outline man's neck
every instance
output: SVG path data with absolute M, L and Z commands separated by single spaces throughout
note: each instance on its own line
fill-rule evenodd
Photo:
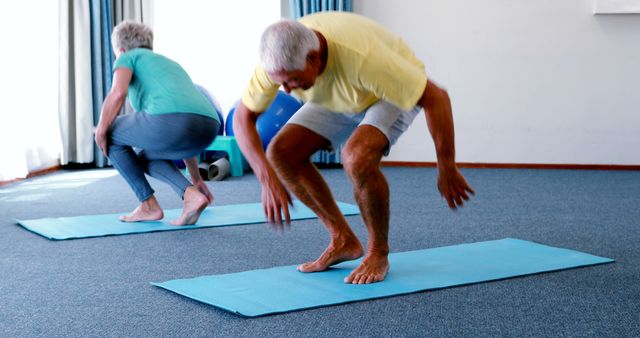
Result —
M 322 74 L 322 73 L 326 67 L 328 59 L 328 47 L 326 38 L 319 32 L 318 31 L 314 31 L 318 38 L 320 43 L 320 51 L 319 49 L 320 59 L 321 63 L 318 75 Z

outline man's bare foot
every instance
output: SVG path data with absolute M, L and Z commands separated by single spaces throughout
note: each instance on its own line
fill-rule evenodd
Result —
M 181 216 L 177 219 L 169 221 L 173 225 L 179 226 L 184 225 L 192 225 L 196 223 L 202 213 L 209 203 L 209 202 L 206 196 L 196 188 L 191 186 L 185 190 L 184 197 L 183 210 Z
M 160 206 L 155 197 L 156 196 L 151 196 L 150 198 L 144 201 L 135 209 L 130 214 L 123 216 L 119 217 L 119 220 L 125 222 L 152 221 L 159 220 L 164 217 L 163 212 Z
M 351 272 L 351 274 L 344 279 L 344 283 L 359 284 L 367 284 L 377 282 L 384 280 L 389 268 L 389 265 L 387 255 L 375 254 L 368 254 L 359 266 Z
M 332 240 L 330 244 L 317 260 L 299 265 L 297 268 L 300 271 L 305 273 L 322 271 L 326 270 L 329 266 L 345 261 L 356 259 L 363 255 L 363 251 L 361 243 L 355 236 L 347 240 Z

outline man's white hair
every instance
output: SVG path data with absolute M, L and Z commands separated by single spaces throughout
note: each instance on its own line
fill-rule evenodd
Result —
M 267 72 L 304 70 L 306 67 L 306 57 L 311 50 L 318 50 L 320 47 L 320 42 L 314 31 L 294 20 L 281 20 L 269 26 L 262 35 L 259 51 L 260 60 L 263 67 Z
M 153 32 L 151 28 L 144 24 L 134 21 L 127 20 L 120 23 L 114 28 L 111 36 L 111 40 L 114 50 L 121 48 L 125 49 L 127 51 L 136 48 L 144 48 L 153 49 Z

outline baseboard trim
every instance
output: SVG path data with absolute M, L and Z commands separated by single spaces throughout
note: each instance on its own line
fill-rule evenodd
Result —
M 0 182 L 0 186 L 1 186 L 13 183 L 20 181 L 37 176 L 43 175 L 49 173 L 62 169 L 62 165 L 56 165 L 51 167 L 50 167 L 33 171 L 29 173 L 26 177 L 27 178 L 16 178 L 11 180 L 1 181 Z
M 640 165 L 619 165 L 597 164 L 546 164 L 524 163 L 481 163 L 459 162 L 456 164 L 461 168 L 480 168 L 503 169 L 559 169 L 582 170 L 627 170 L 636 171 L 640 170 Z M 436 162 L 411 162 L 389 161 L 382 161 L 382 166 L 395 167 L 436 167 Z
M 617 170 L 640 171 L 640 165 L 612 165 L 590 164 L 544 164 L 522 163 L 483 163 L 457 162 L 459 168 L 476 168 L 499 169 L 558 169 L 581 170 Z M 436 162 L 415 162 L 393 161 L 382 161 L 381 165 L 387 167 L 436 167 Z M 62 169 L 62 165 L 57 165 L 50 167 L 34 171 L 28 174 L 26 178 L 18 178 L 4 181 L 0 181 L 0 186 L 9 184 L 33 177 L 42 175 Z

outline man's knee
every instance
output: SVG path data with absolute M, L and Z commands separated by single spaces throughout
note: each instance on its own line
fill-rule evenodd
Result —
M 362 145 L 350 145 L 348 144 L 343 148 L 342 153 L 343 167 L 348 175 L 353 178 L 357 178 L 364 175 L 365 176 L 373 170 L 378 170 L 381 156 L 379 150 Z
M 385 150 L 388 146 L 388 141 L 385 135 L 376 128 L 372 126 L 365 125 L 358 128 L 345 145 L 342 152 L 343 165 L 347 173 L 353 178 L 358 175 L 366 175 L 372 171 L 379 170 L 379 164 Z
M 309 157 L 318 150 L 326 147 L 329 141 L 320 135 L 302 126 L 286 124 L 283 128 L 270 142 L 266 152 L 267 156 L 271 163 L 277 166 L 294 167 L 309 162 Z
M 276 168 L 280 170 L 286 170 L 296 166 L 303 160 L 300 155 L 300 150 L 297 146 L 295 141 L 285 135 L 277 134 L 270 142 L 267 148 L 266 153 L 267 158 L 272 164 Z
M 280 137 L 275 136 L 271 141 L 268 146 L 266 151 L 266 155 L 269 161 L 273 164 L 277 166 L 285 165 L 287 162 L 287 157 L 286 152 L 290 151 L 286 145 L 286 142 L 282 141 Z

